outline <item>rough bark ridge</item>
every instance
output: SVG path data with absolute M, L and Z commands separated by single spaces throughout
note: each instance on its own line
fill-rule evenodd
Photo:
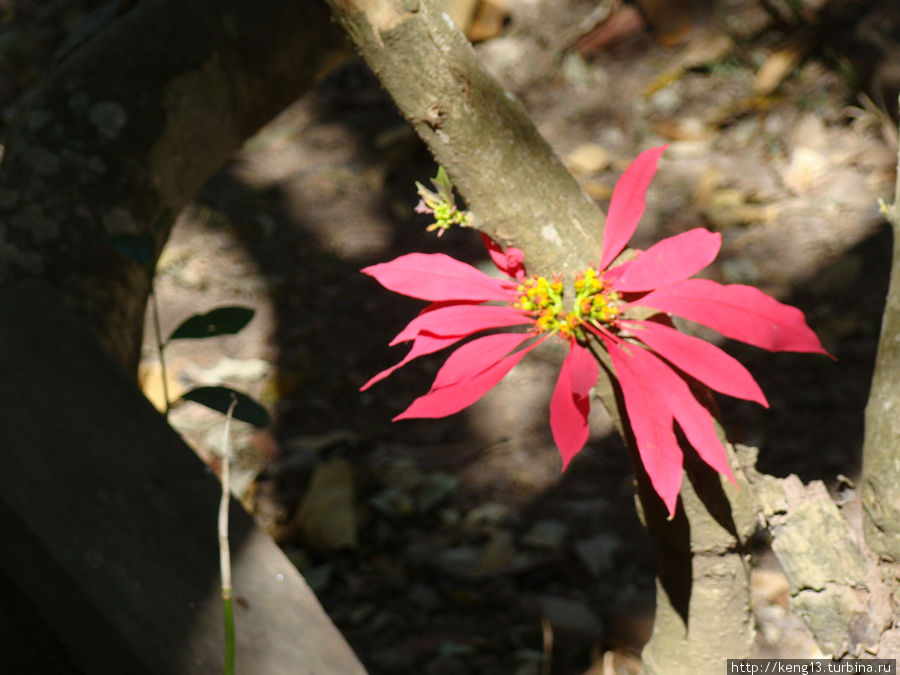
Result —
M 787 577 L 790 588 L 792 609 L 802 616 L 812 631 L 821 650 L 826 654 L 862 656 L 867 653 L 886 658 L 896 656 L 898 634 L 890 629 L 894 613 L 891 603 L 892 569 L 882 564 L 863 542 L 861 504 L 858 498 L 837 506 L 820 480 L 804 485 L 795 474 L 781 480 L 755 471 L 756 448 L 739 447 L 739 455 L 762 517 L 774 539 L 772 547 Z
M 583 192 L 539 134 L 521 104 L 487 73 L 466 39 L 435 0 L 328 0 L 335 14 L 377 76 L 441 164 L 445 166 L 476 218 L 476 226 L 506 245 L 513 244 L 525 251 L 528 270 L 544 274 L 581 269 L 598 259 L 604 218 L 599 209 Z M 659 582 L 659 601 L 653 637 L 645 650 L 645 673 L 704 675 L 722 672 L 725 657 L 747 655 L 753 636 L 749 599 L 749 578 L 742 548 L 755 518 L 749 499 L 737 496 L 715 475 L 697 466 L 687 474 L 677 518 L 670 524 L 658 498 L 650 491 L 646 477 L 637 472 L 647 526 L 661 542 L 666 572 Z M 608 391 L 602 398 L 615 415 L 617 407 Z
M 0 283 L 3 287 L 36 275 L 49 281 L 80 315 L 86 316 L 107 349 L 129 372 L 136 372 L 144 310 L 153 262 L 161 249 L 175 215 L 204 182 L 251 133 L 309 88 L 343 51 L 339 32 L 319 2 L 146 0 L 134 6 L 70 54 L 19 111 L 7 140 L 0 176 Z M 137 264 L 119 251 L 124 248 L 148 264 Z

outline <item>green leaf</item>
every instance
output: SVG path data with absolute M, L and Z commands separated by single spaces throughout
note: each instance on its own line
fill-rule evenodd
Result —
M 168 338 L 166 342 L 179 339 L 198 339 L 224 335 L 235 334 L 245 327 L 253 317 L 255 313 L 254 309 L 242 306 L 225 306 L 216 308 L 204 314 L 193 315 L 181 323 Z
M 438 171 L 436 177 L 431 181 L 438 190 L 438 194 L 442 197 L 444 201 L 451 205 L 455 203 L 453 192 L 453 183 L 443 166 L 439 165 Z
M 225 386 L 201 386 L 189 390 L 180 397 L 180 401 L 191 401 L 205 406 L 223 414 L 227 413 L 234 397 L 238 401 L 232 414 L 233 418 L 261 428 L 269 425 L 271 421 L 269 414 L 263 406 L 246 394 Z

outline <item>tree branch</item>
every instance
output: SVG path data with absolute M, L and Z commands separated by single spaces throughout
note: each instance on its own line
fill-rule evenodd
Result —
M 571 272 L 596 261 L 605 216 L 571 176 L 536 129 L 523 105 L 488 73 L 466 39 L 439 4 L 428 0 L 327 0 L 334 13 L 403 114 L 427 144 L 438 163 L 446 168 L 477 220 L 474 225 L 505 245 L 514 243 L 525 252 L 529 269 L 538 272 Z
M 864 528 L 867 545 L 876 553 L 900 563 L 900 441 L 900 333 L 900 150 L 898 150 L 898 172 L 894 203 L 889 206 L 881 202 L 881 210 L 892 226 L 894 239 L 893 257 L 890 280 L 885 303 L 880 338 L 872 384 L 865 414 L 865 430 L 861 492 L 864 511 Z

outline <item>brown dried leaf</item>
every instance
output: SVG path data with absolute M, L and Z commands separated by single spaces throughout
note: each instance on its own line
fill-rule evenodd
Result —
M 783 47 L 770 54 L 757 73 L 754 82 L 754 91 L 760 95 L 768 95 L 776 91 L 781 84 L 795 69 L 812 47 L 813 42 L 809 34 L 804 32 L 793 39 Z

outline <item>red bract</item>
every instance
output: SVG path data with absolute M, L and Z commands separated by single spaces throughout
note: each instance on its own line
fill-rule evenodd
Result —
M 781 303 L 755 288 L 690 278 L 712 262 L 720 250 L 721 235 L 699 228 L 664 239 L 629 261 L 612 266 L 631 238 L 645 208 L 644 197 L 665 147 L 644 151 L 624 172 L 613 193 L 602 244 L 599 268 L 589 268 L 576 276 L 574 306 L 563 308 L 561 280 L 525 276 L 522 251 L 512 248 L 504 250 L 486 236 L 484 241 L 496 266 L 510 278 L 498 280 L 443 254 L 411 254 L 363 270 L 391 291 L 433 302 L 390 343 L 412 341 L 412 348 L 401 362 L 377 374 L 361 388 L 366 389 L 416 357 L 444 349 L 482 331 L 517 326 L 531 327 L 527 332 L 485 334 L 457 348 L 441 367 L 430 390 L 394 419 L 446 417 L 472 404 L 504 377 L 528 352 L 552 333 L 570 344 L 550 402 L 551 430 L 565 467 L 587 441 L 590 392 L 600 371 L 591 349 L 601 345 L 608 351 L 640 457 L 653 487 L 673 515 L 681 484 L 683 453 L 675 432 L 675 422 L 705 463 L 735 482 L 710 412 L 695 398 L 690 385 L 695 381 L 728 395 L 767 405 L 765 397 L 750 373 L 736 360 L 712 344 L 673 329 L 665 315 L 675 315 L 711 327 L 724 335 L 768 350 L 826 353 L 799 309 Z

